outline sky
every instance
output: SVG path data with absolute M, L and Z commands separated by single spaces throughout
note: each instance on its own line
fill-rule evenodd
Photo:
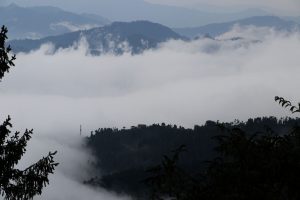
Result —
M 177 6 L 213 12 L 226 12 L 230 11 L 234 12 L 244 10 L 242 9 L 257 8 L 264 9 L 271 12 L 282 15 L 299 15 L 300 11 L 300 1 L 298 0 L 240 0 L 183 0 L 145 0 L 150 3 Z M 91 11 L 93 7 L 102 6 L 110 2 L 114 2 L 116 7 L 121 4 L 130 4 L 135 5 L 139 4 L 144 0 L 121 0 L 123 1 L 103 0 L 100 1 L 96 0 L 66 0 L 62 1 L 54 0 L 42 0 L 44 1 L 36 0 L 1 0 L 5 3 L 15 2 L 26 5 L 45 5 L 62 6 L 72 8 L 77 8 L 78 11 L 81 8 L 91 7 Z
M 180 6 L 184 6 L 184 7 L 201 9 L 202 6 L 211 7 L 212 10 L 214 6 L 215 7 L 218 8 L 222 7 L 226 13 L 226 9 L 234 11 L 235 10 L 251 8 L 260 8 L 265 9 L 269 11 L 272 11 L 279 14 L 288 15 L 292 13 L 296 15 L 298 15 L 300 11 L 300 1 L 298 0 L 250 0 L 252 1 L 246 0 L 191 0 L 184 0 L 186 1 L 178 0 L 145 0 L 152 3 L 154 3 L 171 5 Z
M 23 6 L 44 6 L 49 5 L 61 8 L 65 10 L 77 13 L 90 13 L 100 15 L 112 21 L 123 21 L 146 20 L 159 23 L 171 27 L 184 27 L 199 26 L 213 23 L 226 22 L 254 16 L 268 15 L 287 16 L 299 16 L 300 10 L 300 1 L 296 0 L 263 0 L 259 1 L 255 0 L 251 1 L 238 0 L 214 0 L 210 1 L 198 0 L 187 0 L 183 1 L 175 0 L 147 0 L 147 2 L 142 0 L 87 0 L 42 0 L 1 0 L 0 5 L 7 5 L 13 2 Z

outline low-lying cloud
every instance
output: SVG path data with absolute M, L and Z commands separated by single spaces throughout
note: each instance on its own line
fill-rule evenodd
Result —
M 50 28 L 53 30 L 55 30 L 63 28 L 67 29 L 69 32 L 73 32 L 82 30 L 86 30 L 98 27 L 100 26 L 97 24 L 74 24 L 70 22 L 66 21 L 61 21 L 61 22 L 50 24 Z
M 61 50 L 53 55 L 48 55 L 49 50 L 47 45 L 36 51 L 29 54 L 18 54 L 16 65 L 0 84 L 0 99 L 1 121 L 6 115 L 11 115 L 15 130 L 23 130 L 27 128 L 35 128 L 34 138 L 29 145 L 30 149 L 25 159 L 28 163 L 38 159 L 50 150 L 59 150 L 57 159 L 61 163 L 55 175 L 51 177 L 50 186 L 46 188 L 41 199 L 111 199 L 122 198 L 107 192 L 88 188 L 80 183 L 89 176 L 91 168 L 89 162 L 94 162 L 89 152 L 82 147 L 83 138 L 79 136 L 79 126 L 83 124 L 83 135 L 88 135 L 90 131 L 102 127 L 128 127 L 139 124 L 166 123 L 175 124 L 191 127 L 196 124 L 202 124 L 207 120 L 231 121 L 235 119 L 245 120 L 251 117 L 264 116 L 290 116 L 289 112 L 277 105 L 273 100 L 276 95 L 283 96 L 297 103 L 300 68 L 300 34 L 277 33 L 273 31 L 267 31 L 268 35 L 265 34 L 236 40 L 230 40 L 239 30 L 234 30 L 229 33 L 225 34 L 216 40 L 202 39 L 191 42 L 175 41 L 170 41 L 161 45 L 160 49 L 147 51 L 140 55 L 125 54 L 121 56 L 108 55 L 92 56 L 86 54 L 87 50 L 86 46 L 82 45 L 77 49 L 69 49 Z M 252 29 L 246 33 L 258 33 L 258 30 Z

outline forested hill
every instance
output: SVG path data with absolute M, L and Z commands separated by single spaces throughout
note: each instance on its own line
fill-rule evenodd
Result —
M 130 52 L 133 54 L 141 53 L 145 50 L 157 47 L 159 43 L 174 39 L 187 39 L 179 35 L 169 28 L 160 24 L 147 21 L 134 21 L 132 22 L 115 22 L 109 25 L 102 27 L 94 28 L 87 30 L 80 31 L 54 36 L 44 38 L 36 40 L 24 39 L 26 40 L 16 40 L 10 41 L 10 44 L 14 50 L 15 53 L 22 52 L 28 52 L 39 49 L 44 44 L 50 43 L 54 45 L 56 51 L 58 49 L 70 48 L 80 41 L 81 38 L 85 38 L 88 44 L 91 54 L 98 55 L 108 53 L 119 55 L 125 52 Z
M 100 185 L 112 190 L 129 193 L 133 195 L 140 195 L 144 193 L 145 187 L 139 182 L 147 177 L 146 170 L 160 163 L 162 159 L 163 155 L 170 155 L 171 151 L 182 145 L 186 145 L 187 151 L 182 154 L 178 164 L 191 173 L 195 173 L 204 166 L 203 162 L 214 158 L 216 154 L 214 150 L 216 146 L 217 141 L 212 139 L 214 136 L 225 135 L 224 128 L 229 129 L 239 128 L 249 135 L 257 134 L 258 136 L 268 134 L 281 135 L 290 132 L 293 127 L 300 124 L 300 119 L 284 118 L 286 119 L 278 119 L 274 117 L 259 118 L 251 119 L 245 122 L 241 122 L 237 121 L 230 123 L 221 124 L 217 122 L 207 121 L 205 125 L 200 126 L 196 125 L 193 129 L 188 129 L 180 126 L 161 124 L 154 124 L 149 126 L 141 125 L 127 129 L 122 129 L 102 128 L 92 132 L 90 137 L 87 138 L 87 144 L 92 150 L 98 161 L 99 172 L 106 174 L 101 181 Z

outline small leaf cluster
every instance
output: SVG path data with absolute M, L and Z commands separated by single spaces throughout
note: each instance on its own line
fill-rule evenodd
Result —
M 290 101 L 286 100 L 282 97 L 280 97 L 276 96 L 275 99 L 275 101 L 279 103 L 282 107 L 287 108 L 293 113 L 300 113 L 300 103 L 298 103 L 298 106 L 291 105 L 293 104 Z

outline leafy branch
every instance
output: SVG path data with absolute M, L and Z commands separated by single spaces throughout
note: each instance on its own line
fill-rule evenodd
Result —
M 298 106 L 293 105 L 290 101 L 287 100 L 282 97 L 280 97 L 276 96 L 275 99 L 275 101 L 279 103 L 279 105 L 283 106 L 281 107 L 287 108 L 293 113 L 300 113 L 300 103 L 298 103 Z

